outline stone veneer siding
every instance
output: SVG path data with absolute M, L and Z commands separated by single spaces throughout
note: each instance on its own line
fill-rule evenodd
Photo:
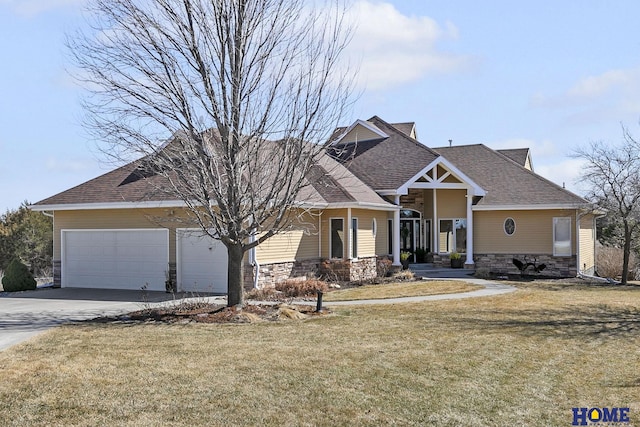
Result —
M 475 269 L 485 268 L 489 269 L 491 273 L 506 274 L 519 274 L 520 272 L 512 261 L 513 257 L 524 262 L 526 256 L 528 261 L 531 262 L 536 259 L 537 264 L 546 264 L 546 268 L 539 274 L 546 276 L 567 277 L 573 277 L 577 276 L 577 260 L 575 255 L 566 257 L 558 257 L 549 255 L 533 254 L 474 254 Z M 525 274 L 536 274 L 530 266 L 525 272 Z
M 355 260 L 323 260 L 319 258 L 292 262 L 260 264 L 258 282 L 258 287 L 273 287 L 277 283 L 294 278 L 303 278 L 319 276 L 327 276 L 330 278 L 334 275 L 337 280 L 344 281 L 356 281 L 369 279 L 377 277 L 377 257 L 368 257 Z M 246 263 L 244 271 L 244 283 L 245 289 L 249 289 L 253 288 L 255 267 Z
M 258 282 L 258 287 L 273 287 L 277 283 L 293 278 L 305 278 L 309 276 L 315 276 L 318 271 L 321 258 L 290 262 L 276 263 L 260 264 Z M 252 289 L 254 285 L 254 277 L 255 267 L 249 264 L 245 264 L 244 277 L 244 285 L 245 289 Z
M 54 260 L 52 264 L 53 272 L 53 279 L 54 287 L 61 287 L 61 261 L 59 260 Z

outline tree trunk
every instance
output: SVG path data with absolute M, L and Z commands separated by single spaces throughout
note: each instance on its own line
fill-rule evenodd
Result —
M 623 262 L 622 277 L 621 281 L 623 286 L 627 284 L 627 280 L 629 269 L 629 265 L 631 245 L 632 234 L 628 224 L 625 220 L 624 225 L 624 239 Z
M 227 246 L 228 254 L 228 273 L 227 277 L 228 283 L 228 306 L 230 307 L 238 305 L 243 307 L 244 303 L 243 265 L 243 257 L 244 253 L 241 244 L 231 244 Z

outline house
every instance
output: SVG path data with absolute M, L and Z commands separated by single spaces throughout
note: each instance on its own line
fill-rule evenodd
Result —
M 527 259 L 548 265 L 545 273 L 558 276 L 575 276 L 578 272 L 593 273 L 595 261 L 595 216 L 585 200 L 536 174 L 529 149 L 493 150 L 481 144 L 430 148 L 418 142 L 415 123 L 390 124 L 376 116 L 336 130 L 325 146 L 325 153 L 308 179 L 310 185 L 300 195 L 300 216 L 292 230 L 272 237 L 247 254 L 245 262 L 246 287 L 267 285 L 289 278 L 330 271 L 340 278 L 353 280 L 375 276 L 378 260 L 386 256 L 399 266 L 401 250 L 411 252 L 414 259 L 417 248 L 433 253 L 435 265 L 448 266 L 450 253 L 462 253 L 466 268 L 486 268 L 495 272 L 517 272 L 511 258 Z M 88 287 L 163 290 L 166 277 L 172 277 L 181 291 L 226 292 L 226 248 L 219 242 L 202 236 L 196 230 L 170 220 L 180 216 L 185 205 L 165 195 L 149 194 L 149 181 L 157 178 L 131 179 L 136 161 L 35 204 L 32 209 L 54 213 L 54 282 L 64 287 Z

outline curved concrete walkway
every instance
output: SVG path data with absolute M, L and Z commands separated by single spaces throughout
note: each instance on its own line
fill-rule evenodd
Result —
M 358 305 L 395 304 L 445 300 L 461 299 L 488 296 L 492 296 L 509 293 L 518 289 L 509 285 L 501 284 L 481 279 L 469 278 L 449 278 L 448 280 L 458 280 L 482 286 L 485 288 L 473 291 L 457 293 L 407 297 L 379 299 L 344 301 L 328 301 L 323 303 L 323 306 Z M 315 302 L 303 301 L 294 301 L 293 304 L 311 305 L 315 305 Z
M 172 295 L 160 292 L 123 291 L 94 289 L 66 289 L 47 289 L 0 295 L 0 351 L 26 340 L 51 328 L 66 323 L 90 319 L 102 316 L 113 316 L 148 307 L 177 302 Z M 469 298 L 498 295 L 513 292 L 517 288 L 481 279 L 467 278 L 450 278 L 449 280 L 460 280 L 483 286 L 483 289 L 460 293 L 383 299 L 325 302 L 324 306 L 396 304 Z M 196 298 L 200 300 L 205 299 L 209 302 L 226 305 L 226 296 L 211 296 Z M 316 305 L 316 301 L 294 301 L 293 304 L 308 305 Z M 251 301 L 252 304 L 278 304 L 275 302 Z

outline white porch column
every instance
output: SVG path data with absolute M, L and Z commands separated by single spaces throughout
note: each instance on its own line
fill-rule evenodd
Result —
M 437 255 L 440 251 L 439 248 L 439 222 L 437 212 L 437 192 L 436 188 L 433 188 L 433 214 L 432 229 L 433 245 L 432 252 Z
M 400 210 L 398 209 L 394 211 L 393 226 L 393 266 L 401 266 L 400 257 Z M 398 206 L 400 205 L 400 195 L 395 195 L 394 199 L 394 203 Z
M 473 256 L 473 215 L 472 208 L 473 196 L 473 192 L 471 189 L 467 189 L 467 195 L 466 193 L 467 203 L 467 237 L 466 258 L 465 265 L 474 265 Z

